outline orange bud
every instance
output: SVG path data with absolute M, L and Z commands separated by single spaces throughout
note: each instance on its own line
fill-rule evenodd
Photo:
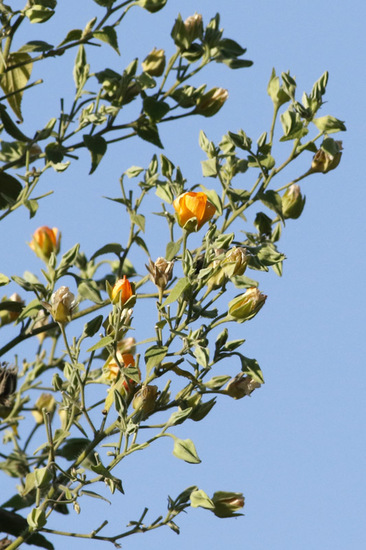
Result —
M 186 192 L 177 197 L 173 202 L 173 206 L 176 212 L 179 225 L 189 231 L 197 231 L 202 227 L 204 223 L 210 220 L 216 214 L 216 208 L 208 199 L 206 194 L 202 192 Z
M 119 301 L 121 305 L 124 305 L 134 294 L 132 287 L 128 280 L 124 274 L 123 278 L 118 280 L 113 287 L 111 293 L 111 299 L 113 303 L 119 294 Z
M 59 250 L 60 246 L 60 242 L 61 236 L 57 228 L 50 228 L 46 226 L 42 226 L 35 231 L 33 235 L 32 240 L 29 244 L 30 247 L 42 260 L 47 261 L 50 257 L 52 253 L 57 254 Z

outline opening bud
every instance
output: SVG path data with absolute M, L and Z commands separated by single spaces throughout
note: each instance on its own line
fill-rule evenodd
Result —
M 341 159 L 342 153 L 342 141 L 337 141 L 330 138 L 327 138 L 323 143 L 321 148 L 317 151 L 313 158 L 311 166 L 310 173 L 320 172 L 325 174 L 331 170 L 335 169 L 339 164 Z M 322 147 L 326 146 L 327 151 Z
M 16 293 L 13 293 L 8 299 L 5 295 L 1 301 L 2 303 L 7 302 L 15 302 L 21 305 L 16 307 L 12 305 L 14 304 L 9 304 L 9 309 L 4 309 L 0 310 L 0 327 L 13 322 L 19 317 L 22 307 L 20 306 L 24 306 L 24 302 L 20 296 Z
M 29 244 L 30 248 L 34 251 L 39 258 L 46 262 L 48 261 L 52 253 L 56 254 L 59 252 L 60 246 L 61 235 L 57 228 L 50 228 L 46 226 L 42 226 L 35 231 Z
M 219 111 L 226 101 L 228 97 L 228 91 L 225 89 L 216 87 L 212 89 L 198 98 L 194 112 L 195 113 L 206 117 L 210 117 L 214 115 Z
M 249 261 L 249 255 L 246 248 L 240 247 L 234 247 L 226 253 L 225 259 L 223 263 L 223 268 L 228 278 L 238 275 L 243 275 L 245 271 Z
M 68 287 L 62 286 L 56 291 L 52 294 L 50 303 L 45 302 L 41 302 L 43 306 L 52 316 L 55 321 L 60 324 L 64 324 L 71 320 L 72 313 L 74 310 L 77 304 L 74 294 L 70 291 Z
M 257 382 L 249 375 L 244 376 L 244 373 L 240 373 L 231 380 L 229 382 L 225 389 L 228 395 L 236 399 L 240 399 L 251 394 L 255 389 L 260 388 L 261 384 Z
M 142 63 L 142 67 L 143 71 L 149 74 L 149 75 L 158 77 L 162 75 L 164 71 L 166 63 L 166 59 L 164 50 L 162 49 L 157 50 L 155 47 L 148 55 Z
M 306 198 L 301 195 L 300 185 L 294 184 L 287 189 L 282 198 L 282 211 L 284 218 L 288 218 L 295 219 L 299 218 L 303 210 L 305 204 Z
M 213 513 L 220 518 L 233 517 L 237 516 L 242 514 L 236 513 L 244 507 L 245 501 L 243 494 L 238 492 L 233 492 L 219 491 L 214 493 L 212 500 L 214 507 Z
M 158 387 L 154 385 L 148 385 L 142 387 L 135 395 L 132 404 L 134 410 L 138 411 L 142 411 L 147 414 L 153 411 L 155 407 L 156 401 L 158 394 Z
M 0 366 L 0 406 L 5 407 L 10 407 L 12 402 L 12 397 L 16 390 L 17 382 L 17 368 L 13 366 L 9 367 L 8 363 L 2 362 Z
M 108 284 L 107 289 L 110 299 L 113 304 L 117 304 L 118 303 L 124 307 L 128 301 L 128 306 L 134 305 L 135 299 L 130 300 L 135 296 L 135 292 L 134 287 L 126 277 L 124 274 L 123 278 L 119 279 L 112 288 Z
M 208 221 L 215 215 L 216 211 L 215 207 L 208 199 L 206 194 L 202 192 L 186 192 L 176 198 L 173 203 L 174 208 L 177 216 L 178 224 L 188 232 L 197 231 Z
M 267 296 L 261 293 L 257 287 L 251 287 L 243 294 L 235 298 L 229 302 L 229 306 L 228 311 L 230 317 L 234 320 L 240 323 L 247 321 L 254 317 L 264 305 Z

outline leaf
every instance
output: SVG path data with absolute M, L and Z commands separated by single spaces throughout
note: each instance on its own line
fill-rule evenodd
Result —
M 263 385 L 264 381 L 264 380 L 262 372 L 260 367 L 256 359 L 251 359 L 240 355 L 241 362 L 242 366 L 242 372 L 243 372 L 250 375 L 254 380 L 255 381 Z
M 167 244 L 165 257 L 167 261 L 171 261 L 178 253 L 180 249 L 182 243 L 182 239 L 180 239 L 176 242 L 170 242 Z
M 113 342 L 113 337 L 111 336 L 105 336 L 94 345 L 86 351 L 88 352 L 95 351 L 101 348 L 105 348 L 108 345 Z
M 107 150 L 107 142 L 102 136 L 98 136 L 84 135 L 83 138 L 84 143 L 91 154 L 92 161 L 90 170 L 89 175 L 93 173 L 96 169 L 102 159 L 104 155 Z
M 7 276 L 1 273 L 0 274 L 0 286 L 3 286 L 9 284 L 10 280 Z
M 201 161 L 202 173 L 203 177 L 216 177 L 218 172 L 218 162 L 216 158 L 212 158 L 204 161 Z
M 325 133 L 332 133 L 340 131 L 346 131 L 346 127 L 343 121 L 342 121 L 332 116 L 328 115 L 323 117 L 315 118 L 312 121 L 319 130 Z
M 213 502 L 203 490 L 196 490 L 191 493 L 190 498 L 192 508 L 193 507 L 201 507 L 207 509 L 213 510 L 215 507 Z
M 268 190 L 263 193 L 261 193 L 258 197 L 265 206 L 272 210 L 276 213 L 282 218 L 282 199 L 280 195 L 276 192 L 273 190 Z
M 82 30 L 80 29 L 72 29 L 74 30 L 70 30 L 65 38 L 57 47 L 58 48 L 62 46 L 67 43 L 80 40 L 80 39 L 82 36 Z
M 174 442 L 173 455 L 180 459 L 184 460 L 186 462 L 193 464 L 197 464 L 202 463 L 198 456 L 193 442 L 189 439 L 184 440 L 174 437 Z
M 99 304 L 103 303 L 100 293 L 95 282 L 96 281 L 82 281 L 78 286 L 78 291 L 80 296 L 85 299 L 94 302 L 95 304 Z
M 201 188 L 207 196 L 209 200 L 215 207 L 219 215 L 222 215 L 222 202 L 216 191 L 212 189 L 207 189 L 204 185 L 200 185 Z
M 22 52 L 15 52 L 17 53 L 10 54 L 7 60 L 7 72 L 4 72 L 4 66 L 1 67 L 0 74 L 0 85 L 5 95 L 9 96 L 7 100 L 10 106 L 20 121 L 22 122 L 23 120 L 21 112 L 21 105 L 23 92 L 14 93 L 26 86 L 30 78 L 33 66 L 31 57 L 28 53 Z M 19 64 L 20 63 L 27 63 L 12 70 L 10 66 Z
M 153 122 L 158 122 L 168 113 L 170 109 L 169 104 L 163 101 L 159 101 L 153 97 L 149 96 L 143 100 L 143 107 L 144 111 Z
M 22 186 L 18 180 L 5 172 L 0 172 L 0 209 L 5 209 L 15 203 L 18 197 L 22 190 Z
M 171 290 L 169 295 L 162 305 L 163 307 L 168 305 L 176 301 L 187 288 L 190 287 L 190 283 L 188 278 L 182 278 L 178 280 L 178 281 L 172 290 Z
M 141 122 L 140 120 L 134 127 L 135 131 L 140 138 L 157 146 L 163 149 L 164 148 L 161 141 L 156 124 L 145 119 Z
M 165 346 L 160 346 L 156 345 L 151 347 L 146 350 L 145 355 L 146 370 L 149 375 L 151 370 L 161 364 L 165 357 L 169 349 Z
M 141 214 L 131 213 L 130 218 L 131 216 L 131 221 L 137 225 L 142 232 L 145 232 L 145 216 Z
M 5 105 L 0 104 L 0 118 L 6 132 L 12 137 L 17 140 L 22 142 L 26 142 L 31 141 L 28 137 L 23 134 L 18 127 L 13 121 L 7 112 Z
M 123 251 L 124 250 L 122 246 L 118 243 L 111 243 L 104 246 L 99 249 L 92 255 L 90 259 L 92 260 L 99 256 L 110 253 L 114 253 L 115 254 L 119 257 L 120 255 Z
M 48 51 L 54 48 L 54 46 L 44 41 L 38 40 L 34 40 L 28 42 L 21 47 L 18 51 L 27 53 L 30 52 L 41 52 L 43 53 Z
M 55 13 L 53 9 L 49 9 L 49 7 L 55 7 L 57 2 L 49 2 L 49 6 L 42 6 L 42 0 L 35 4 L 30 8 L 25 11 L 25 16 L 29 19 L 31 23 L 35 24 L 39 23 L 43 23 L 50 19 L 53 15 Z
M 166 425 L 166 428 L 169 427 L 182 423 L 191 413 L 192 411 L 192 407 L 188 407 L 187 409 L 177 411 L 172 413 Z
M 101 29 L 102 30 L 94 31 L 93 34 L 94 38 L 96 38 L 108 44 L 120 55 L 120 52 L 118 46 L 117 34 L 113 26 L 106 26 Z

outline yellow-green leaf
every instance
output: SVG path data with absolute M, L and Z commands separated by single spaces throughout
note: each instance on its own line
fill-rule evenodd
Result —
M 32 70 L 32 65 L 30 54 L 23 52 L 15 52 L 17 53 L 10 54 L 7 60 L 7 72 L 2 64 L 0 71 L 0 85 L 5 95 L 10 106 L 20 121 L 23 121 L 21 110 L 21 104 L 23 92 L 14 93 L 26 86 L 30 78 Z M 21 63 L 27 63 L 12 69 L 10 68 Z

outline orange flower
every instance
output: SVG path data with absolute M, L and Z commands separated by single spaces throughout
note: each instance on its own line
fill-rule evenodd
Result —
M 126 353 L 121 353 L 118 349 L 116 354 L 118 361 L 123 368 L 134 367 L 135 365 L 135 361 L 133 355 Z M 113 357 L 107 364 L 108 373 L 107 375 L 107 379 L 113 381 L 116 379 L 120 371 L 120 368 L 116 360 Z M 136 385 L 136 382 L 130 378 L 129 378 L 123 382 L 123 387 L 128 391 L 134 386 Z M 140 371 L 138 371 L 139 377 L 140 375 Z
M 173 206 L 176 212 L 179 225 L 189 231 L 196 231 L 200 229 L 204 223 L 211 219 L 216 212 L 216 208 L 208 199 L 206 194 L 202 192 L 186 192 L 177 197 L 173 202 Z
M 123 305 L 135 294 L 130 283 L 124 274 L 123 278 L 118 280 L 113 287 L 111 293 L 111 299 L 114 304 L 115 300 L 119 294 L 119 302 Z
M 53 253 L 57 254 L 60 248 L 60 243 L 61 235 L 57 228 L 50 228 L 46 226 L 42 226 L 35 231 L 33 235 L 32 240 L 29 244 L 30 248 L 37 254 L 37 256 L 46 261 L 50 258 L 51 254 Z

